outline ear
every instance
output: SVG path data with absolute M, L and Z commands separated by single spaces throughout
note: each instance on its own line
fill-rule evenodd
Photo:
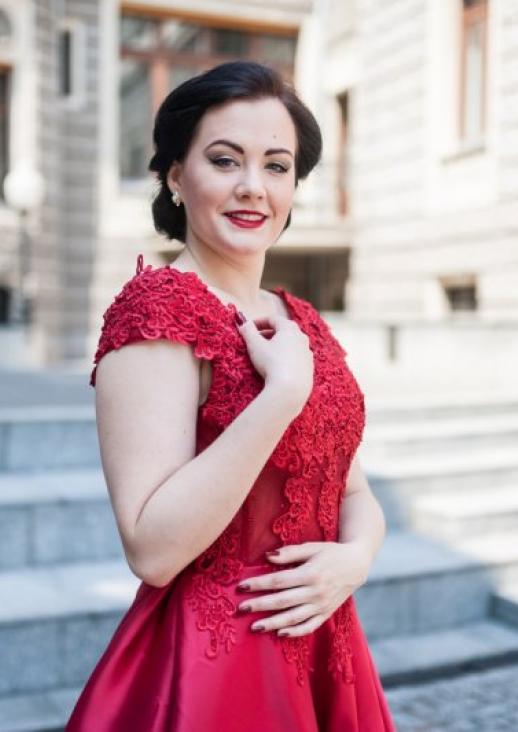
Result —
M 171 166 L 168 172 L 167 177 L 167 184 L 171 191 L 177 190 L 181 193 L 181 174 L 182 168 L 181 164 L 176 160 Z

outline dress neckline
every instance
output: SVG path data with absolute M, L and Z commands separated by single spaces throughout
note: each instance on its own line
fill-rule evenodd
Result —
M 224 303 L 219 296 L 214 293 L 195 271 L 189 270 L 180 270 L 170 265 L 165 265 L 168 269 L 181 275 L 190 275 L 201 287 L 220 307 L 228 313 L 230 312 L 234 315 L 238 312 L 238 307 L 232 302 L 228 303 Z M 285 304 L 289 319 L 295 320 L 295 314 L 286 290 L 282 286 L 278 285 L 273 288 L 266 288 L 267 291 L 277 295 Z

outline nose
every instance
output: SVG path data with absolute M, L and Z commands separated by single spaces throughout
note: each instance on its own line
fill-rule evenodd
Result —
M 236 187 L 236 192 L 239 197 L 264 198 L 266 194 L 264 183 L 261 173 L 255 165 L 243 166 L 239 181 Z

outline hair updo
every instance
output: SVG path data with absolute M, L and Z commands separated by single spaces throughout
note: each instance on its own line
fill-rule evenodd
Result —
M 263 64 L 250 61 L 230 61 L 216 66 L 183 82 L 165 97 L 156 114 L 153 131 L 154 153 L 149 163 L 148 169 L 158 174 L 159 188 L 152 202 L 152 212 L 155 229 L 168 238 L 186 242 L 186 215 L 184 206 L 175 206 L 171 200 L 171 192 L 167 183 L 167 175 L 174 161 L 181 162 L 186 156 L 198 125 L 206 111 L 228 101 L 241 99 L 252 100 L 271 97 L 279 99 L 285 106 L 295 126 L 298 144 L 295 159 L 295 187 L 299 180 L 305 178 L 319 161 L 322 153 L 322 138 L 320 128 L 313 114 L 299 98 L 294 88 L 275 70 Z M 291 211 L 283 230 L 291 224 Z

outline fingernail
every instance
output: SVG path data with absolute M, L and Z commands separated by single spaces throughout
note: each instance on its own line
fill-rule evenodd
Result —
M 246 584 L 241 584 L 236 587 L 237 591 L 246 591 L 250 589 L 250 585 L 245 583 Z
M 263 625 L 258 625 L 251 628 L 251 630 L 255 632 L 258 631 L 264 631 L 265 629 Z
M 237 311 L 235 315 L 235 320 L 237 324 L 238 325 L 242 325 L 247 320 L 245 316 L 241 311 Z
M 276 549 L 276 550 L 265 551 L 266 556 L 270 556 L 274 555 L 276 556 L 280 555 L 280 550 Z

